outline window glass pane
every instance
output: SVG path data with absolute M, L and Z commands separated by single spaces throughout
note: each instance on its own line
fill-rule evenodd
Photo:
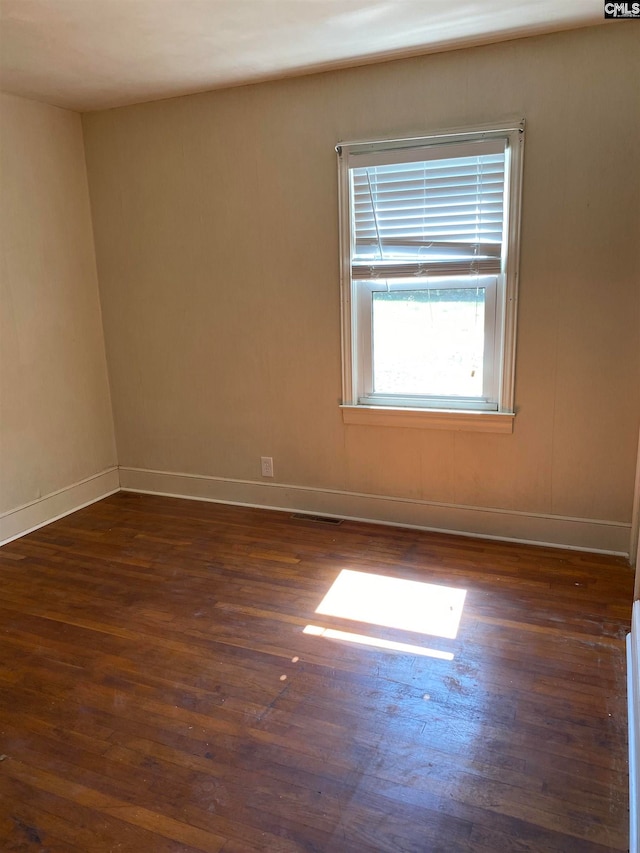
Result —
M 483 388 L 485 287 L 471 288 L 451 288 L 373 293 L 373 388 L 375 393 L 448 396 L 481 397 Z

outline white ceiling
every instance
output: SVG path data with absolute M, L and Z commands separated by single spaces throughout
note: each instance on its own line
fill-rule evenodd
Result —
M 80 111 L 99 109 L 355 64 L 506 39 L 518 36 L 603 23 L 602 0 L 461 0 L 457 3 L 435 0 L 0 0 L 0 87 L 6 91 Z

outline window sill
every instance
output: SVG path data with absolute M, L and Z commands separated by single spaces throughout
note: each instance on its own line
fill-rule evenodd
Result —
M 465 431 L 511 434 L 513 430 L 514 413 L 507 413 L 461 410 L 443 410 L 354 405 L 340 405 L 344 424 L 356 425 Z

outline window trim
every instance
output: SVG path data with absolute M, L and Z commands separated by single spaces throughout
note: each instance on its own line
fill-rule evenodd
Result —
M 352 425 L 405 428 L 422 428 L 509 434 L 513 432 L 514 413 L 476 410 L 470 410 L 395 408 L 386 406 L 342 405 L 340 407 L 344 424 Z
M 338 157 L 340 247 L 341 267 L 340 285 L 341 299 L 342 411 L 345 423 L 374 423 L 378 425 L 402 425 L 475 430 L 484 422 L 488 431 L 511 432 L 513 427 L 519 254 L 524 135 L 524 119 L 512 122 L 485 124 L 470 128 L 449 129 L 419 137 L 343 143 L 336 146 Z M 498 301 L 496 324 L 503 334 L 496 334 L 495 363 L 499 372 L 497 410 L 441 408 L 382 405 L 371 405 L 369 399 L 361 401 L 358 380 L 357 360 L 362 358 L 357 337 L 357 315 L 359 308 L 356 291 L 358 284 L 351 276 L 351 223 L 349 175 L 349 155 L 390 151 L 451 143 L 484 140 L 493 138 L 506 139 L 505 184 L 508 188 L 505 207 L 506 250 L 501 273 L 505 285 L 497 290 L 505 296 Z

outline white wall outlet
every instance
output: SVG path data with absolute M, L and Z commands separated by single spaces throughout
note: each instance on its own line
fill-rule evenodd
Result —
M 261 471 L 263 477 L 274 477 L 273 458 L 264 456 L 261 459 Z

